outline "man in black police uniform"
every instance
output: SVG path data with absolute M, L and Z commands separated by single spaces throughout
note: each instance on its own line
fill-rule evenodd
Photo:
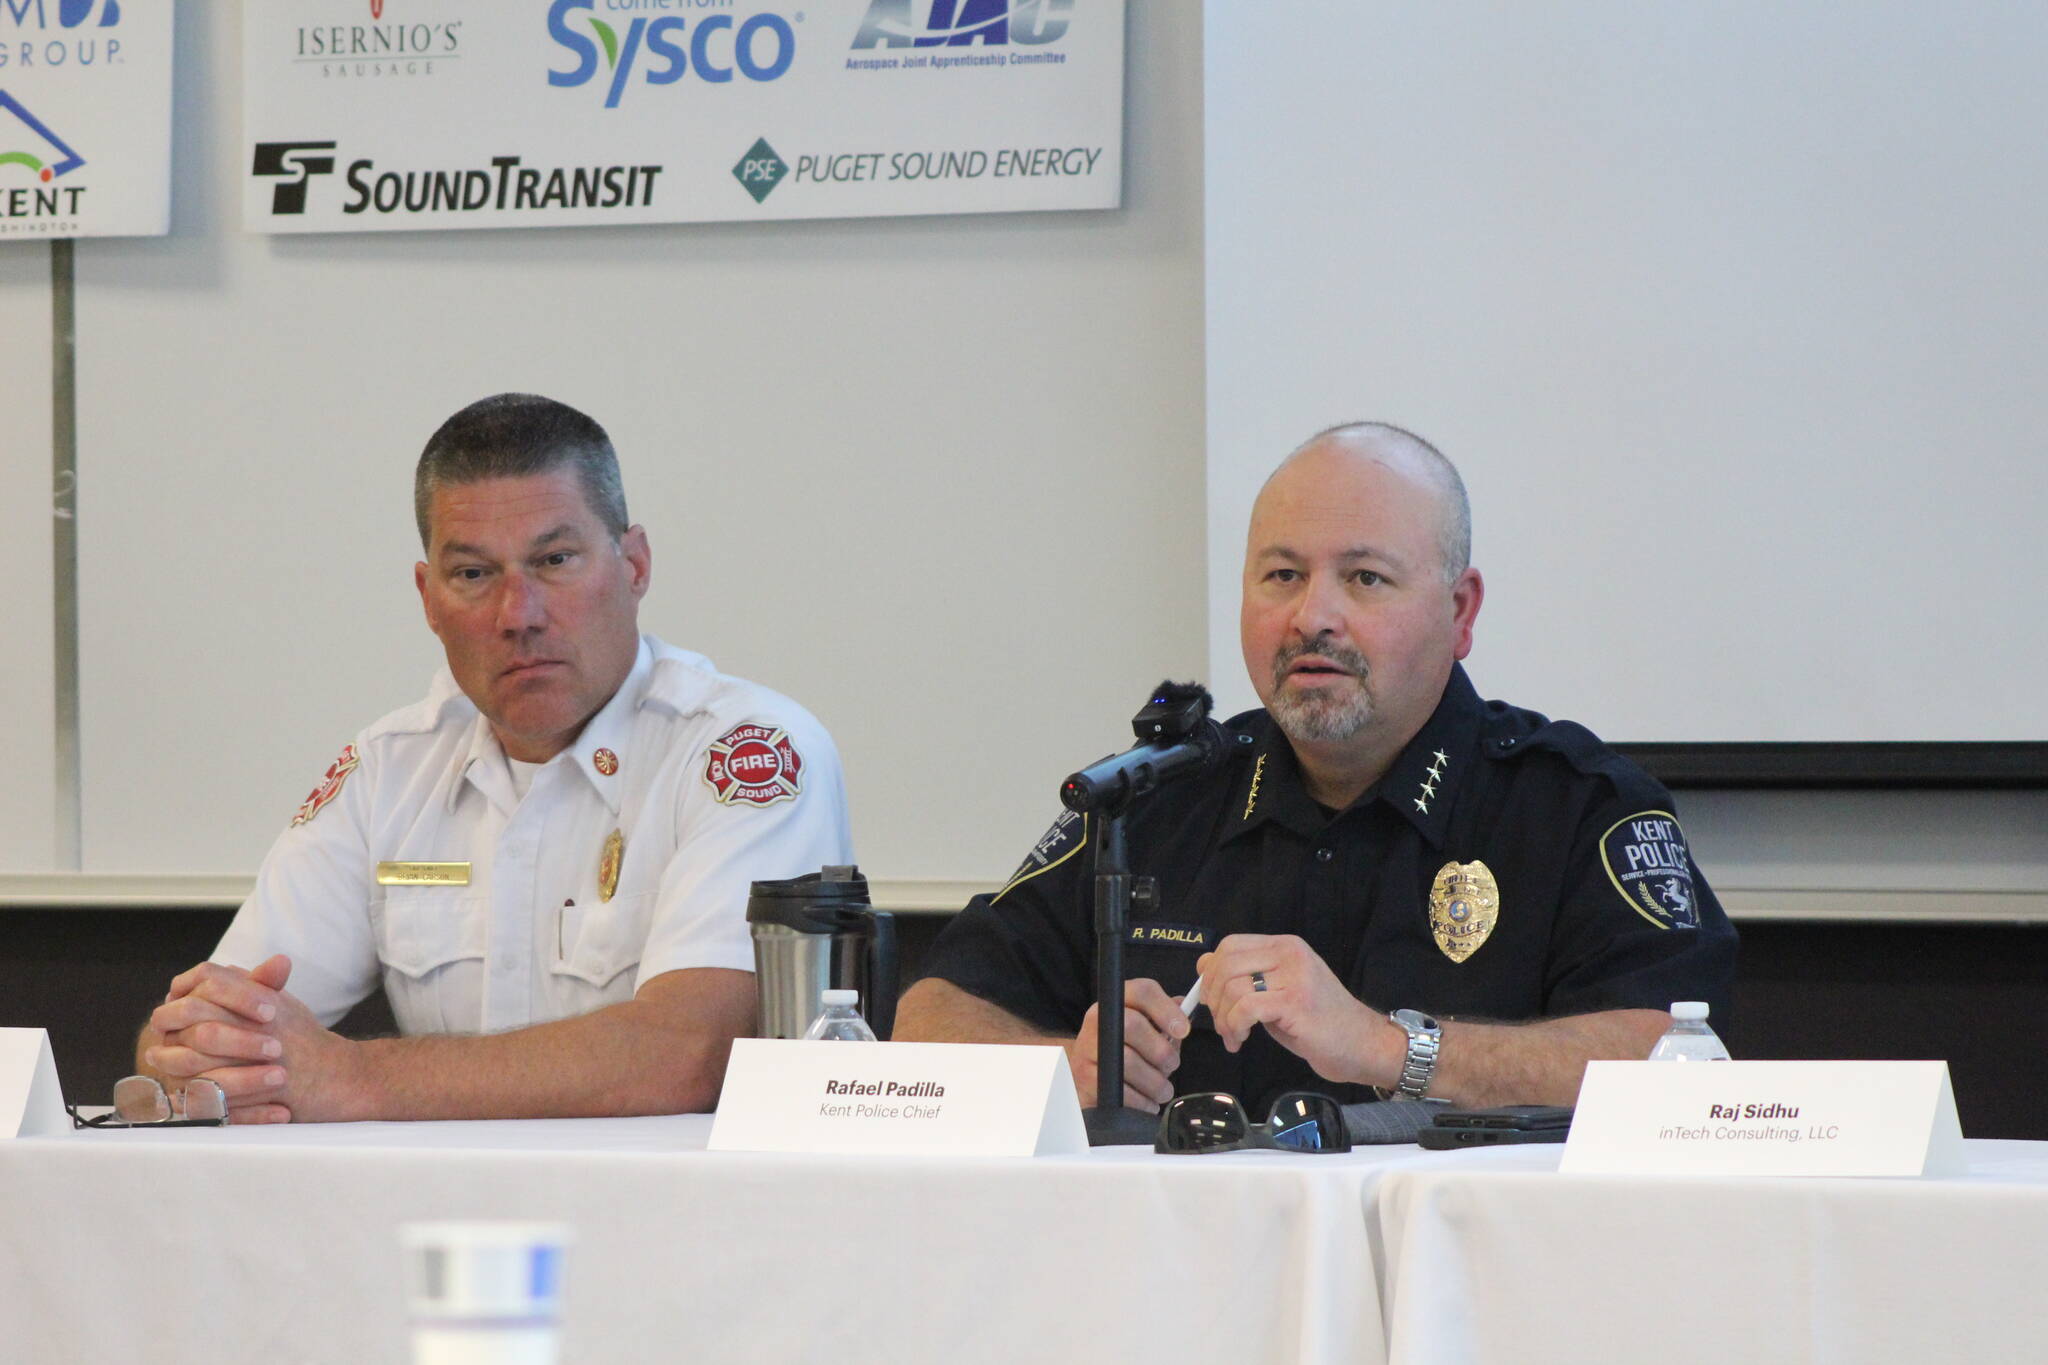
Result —
M 1588 1059 L 1644 1057 L 1669 1024 L 1666 1004 L 1700 998 L 1725 1013 L 1736 935 L 1690 857 L 1667 791 L 1580 726 L 1479 698 L 1462 668 L 1485 589 L 1469 562 L 1470 512 L 1456 469 L 1419 437 L 1383 424 L 1351 424 L 1312 437 L 1271 475 L 1252 512 L 1240 623 L 1245 660 L 1264 708 L 1232 719 L 1233 751 L 1215 771 L 1140 801 L 1129 822 L 1132 868 L 1158 878 L 1158 903 L 1133 926 L 1127 953 L 1125 1104 L 1152 1110 L 1176 1093 L 1228 1090 L 1258 1110 L 1284 1090 L 1311 1087 L 1352 1102 L 1376 1088 L 1470 1105 L 1573 1102 Z M 1066 1046 L 1084 1106 L 1095 1101 L 1089 820 L 1067 814 L 1046 834 L 1002 892 L 975 899 L 944 933 L 896 1016 L 898 1039 L 1055 1043 Z M 1199 975 L 1212 1027 L 1191 1027 L 1176 1002 Z

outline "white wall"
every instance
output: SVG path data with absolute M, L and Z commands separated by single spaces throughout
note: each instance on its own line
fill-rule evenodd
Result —
M 4 646 L 0 646 L 0 781 L 0 868 L 49 866 L 56 854 L 52 582 L 52 328 L 50 246 L 40 241 L 0 240 L 0 602 L 4 602 Z
M 747 225 L 261 239 L 235 226 L 238 30 L 235 7 L 187 4 L 179 12 L 176 228 L 168 239 L 82 242 L 78 250 L 81 449 L 88 493 L 81 532 L 86 871 L 143 876 L 247 873 L 340 744 L 378 712 L 418 696 L 437 657 L 411 588 L 410 468 L 425 437 L 447 413 L 485 392 L 531 387 L 587 408 L 611 429 L 635 516 L 650 526 L 657 568 L 644 624 L 803 701 L 834 731 L 846 760 L 857 845 L 870 874 L 890 881 L 994 881 L 1005 875 L 1053 815 L 1060 777 L 1127 737 L 1127 719 L 1161 675 L 1197 673 L 1202 658 L 1200 24 L 1193 7 L 1138 5 L 1130 18 L 1126 206 L 1117 212 Z M 42 621 L 48 595 L 31 589 L 18 597 Z
M 2039 247 L 2048 133 L 2037 112 L 2048 17 L 2039 7 L 1785 4 L 1519 6 L 1468 0 L 1409 6 L 1305 0 L 1288 8 L 1290 32 L 1315 41 L 1247 42 L 1248 5 L 1219 0 L 1205 10 L 1210 674 L 1226 703 L 1250 705 L 1235 628 L 1243 529 L 1255 488 L 1287 448 L 1326 423 L 1371 416 L 1415 427 L 1461 464 L 1473 494 L 1476 556 L 1490 587 L 1470 668 L 1483 693 L 1582 721 L 1614 740 L 2042 739 L 2039 525 L 2048 515 L 2038 358 L 2048 349 L 2048 255 Z M 2048 792 L 1682 793 L 1693 848 L 1725 900 L 1743 914 L 2048 919 Z
M 1315 42 L 1244 42 L 1241 3 L 1211 6 L 1206 149 L 1213 671 L 1232 664 L 1241 507 L 1279 453 L 1322 424 L 1378 416 L 1425 433 L 1461 464 L 1473 494 L 1477 560 L 1491 578 L 1473 665 L 1483 690 L 1588 722 L 1610 739 L 1648 741 L 2031 741 L 2048 737 L 2037 693 L 2048 659 L 2038 602 L 2048 478 L 2039 358 L 2048 351 L 2048 258 L 2039 228 L 2048 211 L 2048 126 L 2039 115 L 2048 12 L 2040 6 L 1787 3 L 1511 5 L 1474 0 L 1402 5 L 1303 0 L 1288 19 Z

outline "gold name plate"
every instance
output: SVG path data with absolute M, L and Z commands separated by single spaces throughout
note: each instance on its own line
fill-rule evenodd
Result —
M 398 886 L 428 885 L 463 886 L 469 885 L 471 864 L 467 862 L 414 862 L 385 861 L 377 863 L 376 880 L 379 885 Z

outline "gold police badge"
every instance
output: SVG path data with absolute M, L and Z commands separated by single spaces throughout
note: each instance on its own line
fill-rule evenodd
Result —
M 1498 882 L 1482 861 L 1461 864 L 1454 861 L 1445 864 L 1435 877 L 1430 898 L 1429 921 L 1437 946 L 1454 962 L 1463 963 L 1484 943 L 1497 923 L 1499 907 Z

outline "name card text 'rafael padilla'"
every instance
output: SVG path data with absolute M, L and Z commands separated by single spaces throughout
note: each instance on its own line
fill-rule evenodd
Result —
M 1596 1062 L 1588 1066 L 1560 1169 L 1564 1173 L 1808 1176 L 1912 1176 L 1957 1173 L 1962 1167 L 1961 1136 L 1946 1062 L 1761 1061 L 1700 1063 Z
M 898 1154 L 1025 1155 L 1086 1150 L 1086 1137 L 1064 1051 L 1056 1047 L 911 1043 L 867 1043 L 746 1039 L 735 1042 L 709 1143 L 710 1150 Z

